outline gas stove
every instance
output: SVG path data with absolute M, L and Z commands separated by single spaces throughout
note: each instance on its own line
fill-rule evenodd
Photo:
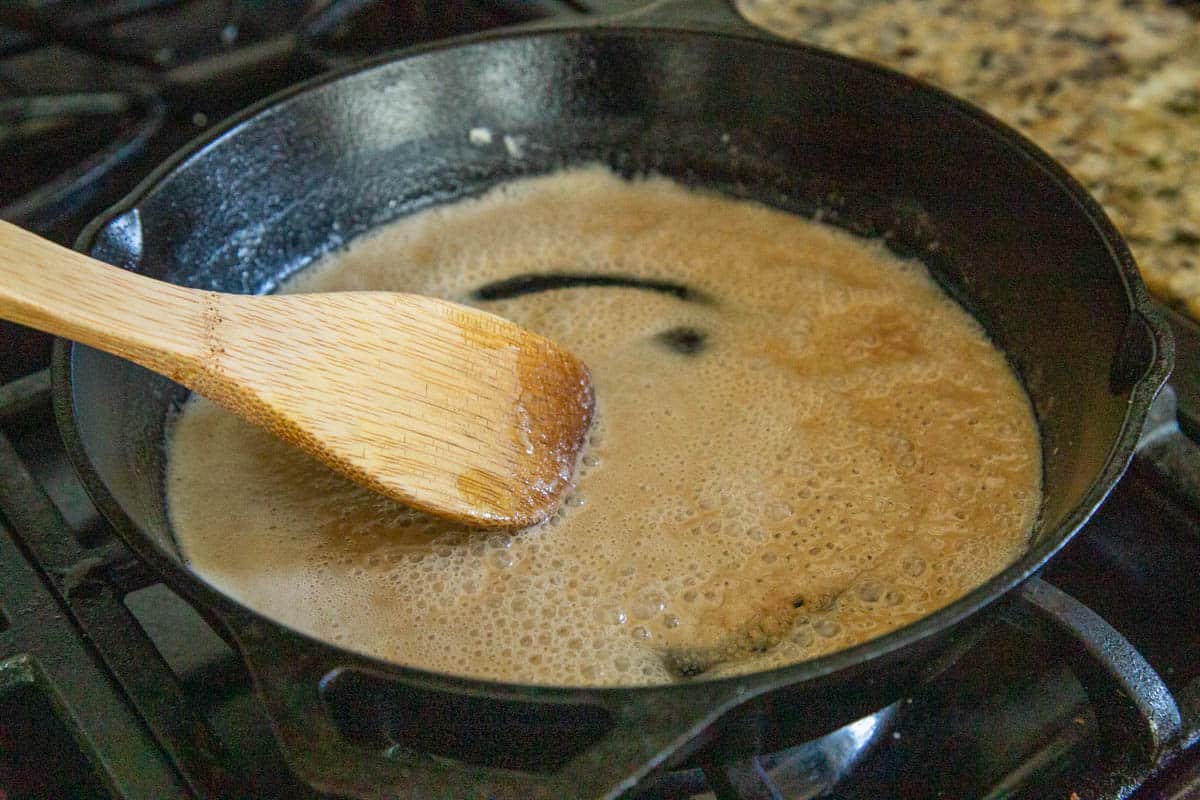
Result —
M 1155 406 L 1131 469 L 1093 520 L 1039 576 L 1016 591 L 988 632 L 948 669 L 876 713 L 813 741 L 776 743 L 748 762 L 705 748 L 629 790 L 628 798 L 1127 798 L 1200 798 L 1200 527 L 1200 327 L 1166 309 L 1177 338 L 1176 372 Z M 286 767 L 245 667 L 233 649 L 122 545 L 89 501 L 67 460 L 51 414 L 47 338 L 7 324 L 0 327 L 0 800 L 31 798 L 318 797 Z M 429 40 L 507 26 L 596 21 L 648 9 L 670 21 L 672 2 L 637 0 L 115 0 L 9 0 L 0 14 L 0 216 L 69 245 L 91 218 L 126 194 L 160 162 L 211 124 L 286 86 L 368 56 Z M 705 22 L 730 10 L 717 2 Z

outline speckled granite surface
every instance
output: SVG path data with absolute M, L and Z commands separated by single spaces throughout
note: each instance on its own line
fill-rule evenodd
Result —
M 932 83 L 977 104 L 1026 134 L 1065 165 L 1099 200 L 1129 242 L 1148 286 L 1156 296 L 1200 319 L 1200 3 L 1167 4 L 1164 0 L 849 0 L 735 0 L 740 12 L 750 21 L 783 36 L 876 61 Z

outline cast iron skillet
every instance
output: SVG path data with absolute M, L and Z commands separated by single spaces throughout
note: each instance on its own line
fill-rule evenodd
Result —
M 824 219 L 922 258 L 943 285 L 981 319 L 1026 384 L 1041 427 L 1045 470 L 1043 515 L 1026 553 L 1005 571 L 952 605 L 889 635 L 825 658 L 749 676 L 658 687 L 589 690 L 508 685 L 435 674 L 366 658 L 287 629 L 220 593 L 188 570 L 173 542 L 163 501 L 163 417 L 184 393 L 168 381 L 85 347 L 60 345 L 54 369 L 56 408 L 67 444 L 93 497 L 127 543 L 226 635 L 247 661 L 291 768 L 317 788 L 353 795 L 544 797 L 612 795 L 716 736 L 725 753 L 771 747 L 778 737 L 812 737 L 888 704 L 952 661 L 991 620 L 1000 600 L 1062 547 L 1096 508 L 1127 466 L 1149 404 L 1169 372 L 1171 339 L 1152 309 L 1127 249 L 1100 209 L 1067 174 L 1028 142 L 970 106 L 894 73 L 819 51 L 750 37 L 678 30 L 609 28 L 533 31 L 430 47 L 309 84 L 235 120 L 157 172 L 119 208 L 85 232 L 79 247 L 109 262 L 187 286 L 247 292 L 269 292 L 286 276 L 371 228 L 421 208 L 479 193 L 500 181 L 596 161 L 630 175 L 651 172 Z M 472 145 L 467 133 L 480 126 L 496 133 L 491 146 Z

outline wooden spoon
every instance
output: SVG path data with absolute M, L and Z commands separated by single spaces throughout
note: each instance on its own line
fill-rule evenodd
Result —
M 110 266 L 0 221 L 0 318 L 49 332 L 131 360 L 192 389 L 292 443 L 361 484 L 423 511 L 473 526 L 517 528 L 535 524 L 554 512 L 567 486 L 591 420 L 594 399 L 586 366 L 549 340 L 494 315 L 446 301 L 416 295 L 378 292 L 251 296 L 183 288 Z

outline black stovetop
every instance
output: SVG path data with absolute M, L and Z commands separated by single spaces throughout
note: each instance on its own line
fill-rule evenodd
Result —
M 1178 338 L 1177 371 L 1157 406 L 1131 470 L 1087 528 L 1008 606 L 990 632 L 951 668 L 887 709 L 821 740 L 742 764 L 706 752 L 635 791 L 643 798 L 971 797 L 1200 798 L 1200 459 L 1194 443 L 1200 430 L 1200 328 L 1171 314 Z M 0 800 L 39 798 L 311 797 L 284 766 L 246 672 L 233 650 L 122 546 L 90 503 L 67 462 L 50 411 L 46 337 L 0 323 Z M 210 124 L 286 85 L 388 48 L 493 27 L 630 10 L 647 0 L 310 0 L 104 0 L 9 0 L 0 4 L 0 216 L 69 245 L 89 219 L 123 196 L 157 164 Z

